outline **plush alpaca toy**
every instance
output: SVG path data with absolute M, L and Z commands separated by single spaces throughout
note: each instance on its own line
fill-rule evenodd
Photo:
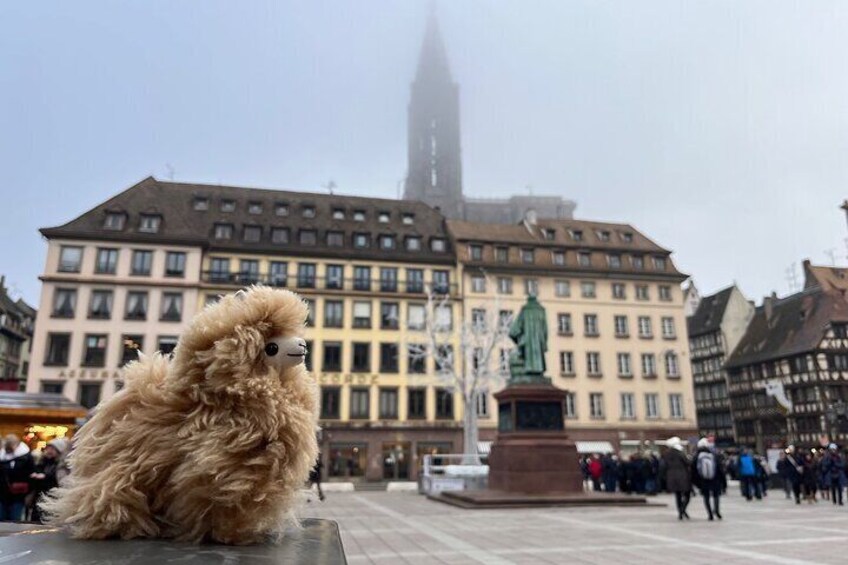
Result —
M 306 344 L 300 336 L 308 312 L 305 303 L 290 291 L 255 287 L 226 297 L 200 312 L 181 336 L 172 360 L 160 354 L 144 356 L 126 367 L 126 387 L 101 405 L 74 439 L 69 480 L 43 505 L 53 525 L 67 525 L 74 537 L 86 539 L 160 537 L 192 542 L 210 541 L 231 544 L 247 544 L 278 536 L 293 520 L 293 508 L 317 456 L 317 385 L 304 368 Z

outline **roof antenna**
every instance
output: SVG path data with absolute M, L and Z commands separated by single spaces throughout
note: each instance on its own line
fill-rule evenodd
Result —
M 831 248 L 824 251 L 825 255 L 829 257 L 831 261 L 831 265 L 835 267 L 836 265 L 836 250 L 835 248 Z
M 175 177 L 175 171 L 176 173 L 174 166 L 170 163 L 166 163 L 165 165 L 166 171 L 166 175 L 169 181 L 173 181 Z
M 797 263 L 793 262 L 790 266 L 785 269 L 785 277 L 788 283 L 790 293 L 796 293 L 799 289 L 797 269 Z
M 330 179 L 326 184 L 322 185 L 324 189 L 326 189 L 330 195 L 334 195 L 334 191 L 337 187 L 337 184 L 333 181 L 335 180 Z

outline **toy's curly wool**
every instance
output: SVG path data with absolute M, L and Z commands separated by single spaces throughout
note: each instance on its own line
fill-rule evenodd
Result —
M 70 457 L 71 479 L 43 504 L 53 525 L 67 525 L 78 539 L 164 537 L 193 542 L 210 541 L 237 544 L 255 543 L 269 535 L 278 536 L 291 521 L 296 499 L 316 458 L 317 386 L 302 364 L 280 370 L 270 367 L 263 357 L 265 343 L 271 336 L 299 336 L 308 313 L 305 304 L 292 292 L 255 286 L 203 309 L 180 339 L 172 360 L 157 354 L 126 366 L 125 388 L 99 407 L 94 417 L 81 428 Z

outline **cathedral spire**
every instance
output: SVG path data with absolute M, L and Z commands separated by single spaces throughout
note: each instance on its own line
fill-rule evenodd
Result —
M 431 6 L 426 29 L 419 58 L 415 82 L 437 80 L 451 81 L 451 75 L 446 51 L 439 27 L 436 12 L 435 2 Z

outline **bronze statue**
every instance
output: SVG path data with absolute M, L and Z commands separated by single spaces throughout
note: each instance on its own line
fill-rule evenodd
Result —
M 547 382 L 550 380 L 544 376 L 546 369 L 545 354 L 547 350 L 547 323 L 544 309 L 535 297 L 531 295 L 510 328 L 509 337 L 517 344 L 510 361 L 510 383 Z

